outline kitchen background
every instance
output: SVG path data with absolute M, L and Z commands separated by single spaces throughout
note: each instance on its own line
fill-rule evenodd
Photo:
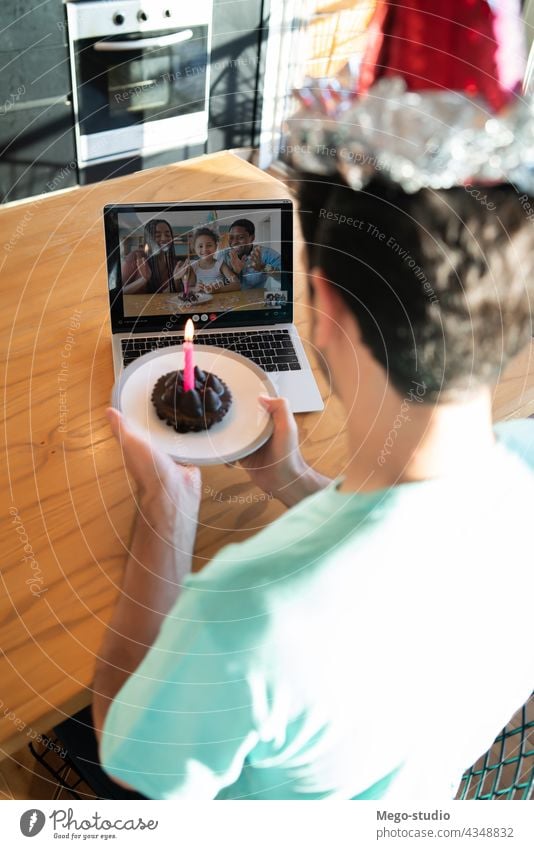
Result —
M 305 75 L 320 76 L 337 73 L 349 62 L 357 65 L 367 24 L 376 0 L 193 0 L 47 0 L 34 4 L 26 0 L 3 0 L 0 42 L 0 203 L 12 201 L 225 149 L 257 150 L 256 163 L 265 168 L 277 157 L 284 117 L 293 107 L 291 90 Z M 534 0 L 523 3 L 530 43 L 534 29 Z M 534 90 L 534 56 L 526 76 Z
M 0 107 L 0 199 L 5 202 L 224 149 L 257 146 L 262 104 L 261 78 L 264 71 L 270 9 L 268 0 L 167 0 L 111 0 L 63 3 L 57 0 L 34 4 L 24 0 L 3 0 L 2 9 Z

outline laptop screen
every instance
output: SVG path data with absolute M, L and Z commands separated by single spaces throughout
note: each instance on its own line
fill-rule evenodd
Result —
M 293 316 L 293 249 L 292 204 L 289 200 L 234 202 L 115 205 L 105 207 L 104 213 L 108 278 L 113 332 L 139 331 L 182 330 L 188 318 L 192 318 L 198 328 L 216 325 L 220 327 L 292 322 Z

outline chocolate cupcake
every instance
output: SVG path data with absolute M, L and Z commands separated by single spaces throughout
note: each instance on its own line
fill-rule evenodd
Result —
M 182 370 L 170 372 L 159 378 L 155 385 L 151 396 L 159 418 L 165 421 L 179 433 L 207 430 L 215 423 L 223 419 L 232 403 L 232 396 L 224 381 L 215 375 L 195 367 L 194 373 L 195 379 L 194 390 L 184 391 Z

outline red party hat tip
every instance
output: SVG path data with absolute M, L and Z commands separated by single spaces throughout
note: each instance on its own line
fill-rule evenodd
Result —
M 484 98 L 494 112 L 500 112 L 520 90 L 525 67 L 525 47 L 519 0 L 483 0 L 434 0 L 431 6 L 424 0 L 405 0 L 401 3 L 379 0 L 377 7 L 369 28 L 368 45 L 362 62 L 358 93 L 364 95 L 379 78 L 395 76 L 403 78 L 409 91 L 450 90 Z

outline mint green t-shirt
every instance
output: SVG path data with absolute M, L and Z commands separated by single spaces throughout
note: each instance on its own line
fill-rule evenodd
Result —
M 106 719 L 101 750 L 104 769 L 148 797 L 162 799 L 353 799 L 357 798 L 430 799 L 453 797 L 464 770 L 483 753 L 533 689 L 530 618 L 520 599 L 533 599 L 532 557 L 534 513 L 534 423 L 526 420 L 496 426 L 497 442 L 486 463 L 450 477 L 402 485 L 365 494 L 343 494 L 336 483 L 300 503 L 247 542 L 226 546 L 201 573 L 191 575 L 150 651 L 114 699 Z

